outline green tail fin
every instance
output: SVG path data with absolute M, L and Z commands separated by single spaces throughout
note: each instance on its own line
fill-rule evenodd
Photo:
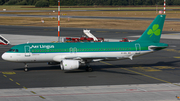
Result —
M 137 40 L 134 42 L 150 42 L 159 43 L 161 35 L 163 28 L 164 23 L 166 15 L 158 15 L 154 20 L 144 32 L 141 37 Z

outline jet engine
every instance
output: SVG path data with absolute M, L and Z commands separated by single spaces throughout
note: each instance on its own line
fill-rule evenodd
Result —
M 62 63 L 61 61 L 60 66 L 61 70 L 72 70 L 80 68 L 79 67 L 79 60 L 62 60 Z

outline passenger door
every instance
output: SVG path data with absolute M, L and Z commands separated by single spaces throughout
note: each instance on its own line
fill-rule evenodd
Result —
M 138 43 L 136 43 L 135 46 L 136 50 L 136 54 L 140 54 L 141 48 L 140 44 Z
M 30 48 L 31 50 L 30 46 L 26 45 L 27 46 L 24 46 L 25 53 L 25 57 L 30 57 L 31 56 L 31 52 Z

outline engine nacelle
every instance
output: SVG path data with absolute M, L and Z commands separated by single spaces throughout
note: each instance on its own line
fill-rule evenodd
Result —
M 79 60 L 62 60 L 62 63 L 61 61 L 60 66 L 61 70 L 72 70 L 80 68 L 79 67 Z

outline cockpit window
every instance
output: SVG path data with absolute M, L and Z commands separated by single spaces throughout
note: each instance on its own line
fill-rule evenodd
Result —
M 16 50 L 14 49 L 10 49 L 9 52 L 14 52 Z
M 9 52 L 13 51 L 13 49 L 10 49 Z
M 9 52 L 18 52 L 20 50 L 16 49 L 10 49 Z

